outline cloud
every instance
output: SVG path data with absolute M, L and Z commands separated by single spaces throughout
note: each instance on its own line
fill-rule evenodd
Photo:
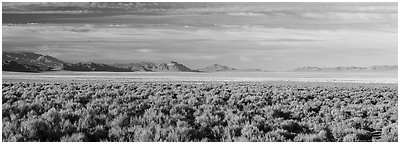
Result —
M 66 61 L 95 61 L 112 63 L 117 62 L 130 62 L 134 60 L 174 60 L 191 64 L 223 62 L 240 67 L 248 67 L 249 64 L 266 65 L 273 67 L 284 67 L 275 62 L 284 62 L 293 66 L 298 63 L 322 63 L 333 65 L 347 62 L 366 63 L 390 62 L 397 59 L 397 5 L 392 3 L 343 3 L 260 3 L 222 3 L 182 3 L 170 3 L 166 4 L 146 3 L 142 4 L 121 5 L 117 4 L 100 4 L 95 6 L 100 11 L 111 7 L 111 11 L 117 7 L 128 12 L 122 14 L 117 12 L 115 14 L 97 15 L 90 17 L 71 16 L 49 17 L 40 14 L 32 15 L 48 20 L 43 22 L 39 20 L 37 24 L 29 24 L 3 25 L 3 51 L 15 51 L 20 50 L 37 52 L 56 56 Z M 31 4 L 13 4 L 5 4 L 5 11 L 50 11 L 66 9 L 69 4 Z M 77 5 L 75 10 L 85 10 L 84 3 L 82 6 Z M 129 13 L 131 11 L 141 11 L 144 15 Z M 15 19 L 9 15 L 7 19 Z M 286 57 L 294 60 L 282 59 Z M 316 62 L 315 59 L 323 59 Z
M 305 12 L 307 13 L 302 13 L 299 15 L 305 18 L 310 18 L 324 20 L 342 20 L 361 21 L 359 20 L 366 21 L 370 21 L 389 20 L 393 20 L 397 19 L 397 14 L 395 13 L 355 13 L 335 12 L 329 12 L 321 13 L 309 12 Z
M 17 19 L 12 15 L 5 14 L 2 23 L 76 23 L 106 27 L 151 27 L 155 28 L 162 27 L 168 27 L 178 29 L 186 29 L 195 31 L 200 28 L 218 29 L 241 30 L 246 31 L 247 29 L 260 28 L 278 28 L 308 30 L 327 30 L 360 29 L 393 32 L 397 33 L 397 3 L 3 3 L 3 13 L 10 13 L 16 12 L 21 13 L 40 13 L 45 12 L 64 13 L 62 12 L 70 13 L 76 11 L 77 15 L 58 15 L 57 17 L 45 15 L 37 14 L 25 20 Z M 86 32 L 92 29 L 88 28 L 72 29 L 70 31 L 79 32 Z M 90 17 L 80 17 L 78 13 L 89 13 L 96 12 Z
M 68 29 L 69 31 L 74 32 L 89 32 L 90 30 L 91 29 L 84 28 L 81 28 L 77 29 Z
M 82 8 L 83 9 L 88 7 L 88 3 L 74 2 L 4 2 L 3 4 L 2 2 L 3 8 L 3 12 L 8 13 L 61 13 L 59 12 L 65 13 L 82 12 Z
M 258 13 L 248 12 L 241 12 L 237 13 L 228 13 L 228 15 L 239 16 L 265 16 L 265 14 Z
M 278 39 L 272 39 L 269 41 L 286 42 L 312 42 L 317 41 L 321 41 L 323 40 L 313 39 L 309 39 L 295 38 L 280 38 Z
M 155 50 L 147 49 L 138 49 L 135 51 L 142 53 L 149 53 L 154 51 Z
M 13 3 L 7 2 L 3 4 L 3 12 L 27 12 L 31 13 L 38 12 L 66 12 L 77 11 L 81 12 L 86 11 L 92 12 L 115 13 L 152 14 L 165 14 L 180 15 L 184 14 L 191 15 L 195 14 L 197 15 L 201 15 L 224 14 L 238 16 L 267 16 L 265 15 L 274 16 L 289 16 L 304 13 L 326 13 L 324 12 L 333 13 L 339 12 L 352 13 L 369 13 L 373 12 L 378 13 L 397 13 L 397 3 L 275 3 L 271 2 L 259 3 L 175 3 L 133 2 L 105 2 L 107 3 L 99 2 L 95 2 L 87 3 L 83 2 L 75 3 L 66 2 L 44 3 L 31 2 L 29 3 Z

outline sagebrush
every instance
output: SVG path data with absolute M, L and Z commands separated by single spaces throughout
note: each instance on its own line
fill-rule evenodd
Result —
M 335 85 L 321 85 L 281 84 L 234 82 L 230 83 L 214 83 L 210 82 L 200 83 L 178 82 L 174 83 L 162 82 L 106 83 L 88 83 L 80 82 L 66 83 L 2 82 L 2 120 L 3 126 L 2 141 L 131 141 L 177 141 L 181 142 L 192 141 L 221 141 L 225 142 L 240 141 L 347 141 L 398 141 L 397 125 L 398 109 L 397 102 L 398 98 L 396 85 L 390 86 L 377 84 L 372 86 L 354 85 L 339 86 Z M 379 132 L 380 136 L 375 136 L 373 132 Z

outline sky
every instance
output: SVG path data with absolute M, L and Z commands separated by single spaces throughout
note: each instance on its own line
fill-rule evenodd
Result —
M 191 68 L 195 69 L 215 64 L 225 65 L 240 69 L 250 69 L 255 68 L 274 71 L 287 70 L 305 66 L 315 66 L 324 67 L 349 66 L 397 65 L 398 49 L 398 28 L 397 3 L 271 3 L 190 3 L 58 3 L 2 3 L 3 14 L 2 25 L 2 51 L 27 51 L 50 55 L 67 62 L 94 62 L 110 64 L 147 61 L 154 62 L 177 61 Z

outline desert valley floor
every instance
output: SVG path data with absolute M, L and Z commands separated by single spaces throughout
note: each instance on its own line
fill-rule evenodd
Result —
M 75 72 L 59 71 L 55 72 L 31 73 L 3 72 L 2 79 L 2 100 L 3 124 L 2 141 L 62 141 L 67 142 L 78 141 L 123 142 L 150 141 L 187 142 L 196 141 L 241 142 L 250 141 L 257 142 L 319 142 L 323 141 L 338 142 L 379 142 L 398 141 L 397 126 L 398 104 L 397 72 L 366 73 L 270 72 L 227 72 L 205 73 L 172 72 Z
M 192 72 L 77 72 L 59 71 L 57 72 L 29 73 L 11 72 L 3 72 L 3 81 L 105 81 L 122 82 L 145 81 L 271 81 L 316 82 L 339 82 L 362 83 L 397 83 L 397 73 L 393 72 L 217 72 L 213 73 L 199 72 L 200 73 Z

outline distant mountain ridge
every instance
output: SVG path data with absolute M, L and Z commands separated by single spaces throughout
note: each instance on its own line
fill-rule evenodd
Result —
M 58 59 L 51 56 L 39 54 L 31 52 L 2 52 L 2 67 L 3 71 L 28 72 L 58 71 L 64 70 L 67 71 L 97 71 L 120 72 L 150 71 L 155 72 L 169 72 L 167 71 L 176 72 L 224 72 L 228 71 L 239 72 L 266 72 L 259 69 L 236 69 L 231 67 L 218 64 L 214 64 L 210 66 L 194 70 L 187 67 L 183 64 L 174 61 L 168 62 L 159 62 L 161 63 L 147 62 L 130 63 L 120 64 L 116 64 L 108 65 L 110 64 L 92 63 L 69 63 Z M 329 72 L 352 71 L 397 71 L 398 65 L 376 65 L 369 67 L 310 67 L 310 66 L 298 68 L 290 71 L 299 72 Z
M 262 70 L 258 69 L 238 69 L 227 66 L 222 65 L 218 64 L 213 64 L 213 65 L 198 69 L 198 71 L 203 72 L 225 72 L 229 71 L 240 72 L 262 72 Z
M 56 70 L 61 68 L 63 64 L 66 64 L 66 62 L 62 61 L 50 56 L 38 54 L 31 52 L 11 53 L 13 52 L 3 52 L 2 56 L 3 66 L 5 61 L 11 62 L 12 61 L 17 63 L 21 65 L 31 66 L 35 66 L 44 71 Z
M 73 71 L 101 71 L 118 72 L 130 72 L 131 70 L 129 69 L 116 67 L 104 64 L 92 63 L 78 63 L 74 64 L 63 64 L 62 70 Z
M 137 63 L 119 64 L 114 64 L 112 65 L 120 68 L 129 69 L 132 71 L 172 71 L 191 72 L 196 72 L 196 70 L 193 70 L 180 63 L 172 61 L 168 63 L 162 63 L 144 62 Z
M 209 72 L 224 71 L 228 71 L 237 70 L 234 68 L 222 65 L 217 64 L 213 64 L 213 65 L 206 67 L 198 69 L 200 71 Z
M 106 64 L 96 63 L 68 63 L 53 57 L 46 55 L 38 54 L 31 52 L 3 52 L 2 57 L 2 65 L 3 71 L 29 72 L 54 71 L 64 70 L 69 71 L 98 71 L 121 72 L 148 71 L 163 71 L 186 72 L 198 72 L 197 70 L 193 70 L 180 63 L 172 61 L 167 63 L 161 63 L 143 62 L 139 63 L 119 64 L 110 65 Z
M 367 67 L 357 67 L 353 66 L 345 67 L 340 66 L 338 67 L 313 67 L 309 66 L 297 68 L 292 70 L 292 71 L 299 72 L 325 72 L 323 71 L 330 72 L 351 71 L 397 71 L 398 69 L 398 65 L 373 65 L 375 66 Z
M 25 64 L 20 64 L 14 61 L 11 61 L 3 60 L 2 65 L 2 69 L 3 71 L 7 71 L 24 72 L 39 72 L 42 70 L 39 67 Z

